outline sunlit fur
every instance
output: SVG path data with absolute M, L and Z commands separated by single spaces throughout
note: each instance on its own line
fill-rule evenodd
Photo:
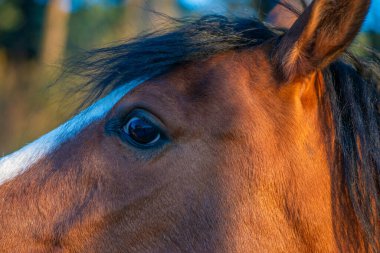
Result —
M 147 76 L 153 77 L 123 96 L 106 115 L 60 145 L 54 152 L 33 164 L 24 173 L 0 185 L 0 228 L 0 248 L 6 252 L 158 252 L 379 252 L 379 158 L 379 94 L 376 88 L 379 83 L 379 63 L 361 61 L 347 53 L 325 66 L 327 60 L 316 57 L 330 44 L 312 43 L 332 28 L 323 24 L 333 23 L 342 36 L 351 35 L 336 50 L 345 49 L 354 37 L 360 22 L 344 26 L 341 19 L 334 21 L 334 15 L 328 16 L 329 22 L 321 22 L 317 13 L 325 8 L 335 8 L 331 1 L 320 0 L 317 9 L 308 9 L 297 24 L 291 37 L 256 20 L 207 16 L 194 20 L 173 20 L 175 27 L 140 37 L 121 45 L 88 52 L 68 68 L 68 72 L 79 72 L 90 79 L 83 88 L 90 88 L 89 99 L 110 94 L 123 84 Z M 105 127 L 116 118 L 121 122 L 136 108 L 146 110 L 160 120 L 169 139 L 165 145 L 145 150 L 137 148 L 115 135 L 108 135 Z M 281 49 L 291 47 L 294 38 L 302 38 L 312 50 L 293 55 L 294 62 Z M 366 9 L 351 5 L 345 11 L 364 17 Z M 317 24 L 318 32 L 306 33 L 310 19 Z M 306 61 L 303 69 L 298 57 L 309 54 L 314 61 Z M 325 57 L 332 59 L 328 51 Z

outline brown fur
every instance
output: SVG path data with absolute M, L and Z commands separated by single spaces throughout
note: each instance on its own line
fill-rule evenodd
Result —
M 321 98 L 324 94 L 324 84 L 320 72 L 310 70 L 309 64 L 295 65 L 302 50 L 309 47 L 304 43 L 312 38 L 316 41 L 311 64 L 321 59 L 314 67 L 327 65 L 321 54 L 331 61 L 342 48 L 336 48 L 344 41 L 350 42 L 352 35 L 357 32 L 357 26 L 351 24 L 353 31 L 347 31 L 341 27 L 341 22 L 333 26 L 346 34 L 328 49 L 318 47 L 327 36 L 309 36 L 316 32 L 320 20 L 315 10 L 321 11 L 326 3 L 329 11 L 333 5 L 328 1 L 316 1 L 280 44 L 276 59 L 283 57 L 286 76 L 298 76 L 285 86 L 276 77 L 277 65 L 269 60 L 275 46 L 273 41 L 252 49 L 219 55 L 203 63 L 181 66 L 168 74 L 146 82 L 125 96 L 104 119 L 91 125 L 76 138 L 66 143 L 52 155 L 34 165 L 26 173 L 0 186 L 0 247 L 2 252 L 277 252 L 338 252 L 338 245 L 344 244 L 346 252 L 364 252 L 361 234 L 355 219 L 351 222 L 352 212 L 337 212 L 335 194 L 340 193 L 339 185 L 333 184 L 339 176 L 329 161 L 330 146 L 326 142 Z M 152 151 L 139 150 L 124 143 L 119 138 L 105 134 L 104 126 L 110 119 L 124 116 L 134 108 L 144 108 L 161 120 L 171 138 L 170 142 L 161 149 Z M 358 238 L 354 249 L 346 238 Z M 357 3 L 366 1 L 347 1 L 347 6 L 355 7 Z M 347 234 L 336 233 L 335 226 L 341 227 Z M 352 210 L 344 203 L 339 208 Z M 294 48 L 291 56 L 284 50 Z M 291 44 L 297 38 L 297 46 Z M 345 195 L 337 195 L 345 201 Z M 289 72 L 289 65 L 295 74 Z

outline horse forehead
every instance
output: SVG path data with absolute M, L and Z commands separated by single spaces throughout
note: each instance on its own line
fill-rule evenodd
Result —
M 244 50 L 240 52 L 228 52 L 213 57 L 205 61 L 198 63 L 189 64 L 180 68 L 163 78 L 163 82 L 167 83 L 168 89 L 177 91 L 183 96 L 193 101 L 201 102 L 201 99 L 223 97 L 221 98 L 231 97 L 231 94 L 243 89 L 253 78 L 257 80 L 259 77 L 264 78 L 268 77 L 269 62 L 266 52 L 261 48 L 257 48 L 252 50 Z
M 260 110 L 260 108 L 253 108 L 252 99 L 261 99 L 254 94 L 253 84 L 266 91 L 264 83 L 268 77 L 268 59 L 265 52 L 261 47 L 251 50 L 246 50 L 239 52 L 228 52 L 197 63 L 190 63 L 176 68 L 165 74 L 147 81 L 143 83 L 124 96 L 115 106 L 111 115 L 119 115 L 136 107 L 142 107 L 161 117 L 172 129 L 188 129 L 184 131 L 177 131 L 182 132 L 196 131 L 201 132 L 200 127 L 208 132 L 219 131 L 223 132 L 235 127 L 231 123 L 233 118 L 239 123 L 250 119 L 244 115 L 255 109 Z

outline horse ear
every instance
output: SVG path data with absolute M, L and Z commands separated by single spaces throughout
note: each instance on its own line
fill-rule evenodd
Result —
M 276 6 L 271 10 L 265 20 L 265 22 L 277 28 L 284 29 L 289 29 L 294 23 L 297 19 L 299 15 L 297 13 L 303 12 L 302 11 L 305 7 L 306 9 L 306 4 L 303 0 L 299 1 L 293 0 L 280 0 Z
M 292 26 L 289 31 L 284 34 L 280 40 L 275 50 L 273 57 L 274 64 L 279 68 L 286 81 L 291 81 L 298 77 L 303 77 L 317 70 L 325 67 L 336 59 L 351 43 L 359 31 L 366 15 L 370 4 L 370 0 L 314 0 Z

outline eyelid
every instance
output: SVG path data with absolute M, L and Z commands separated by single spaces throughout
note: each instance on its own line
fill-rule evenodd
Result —
M 141 111 L 141 112 L 146 113 L 153 116 L 155 120 L 156 118 L 162 126 L 167 126 L 169 125 L 165 118 L 160 116 L 160 111 L 155 109 L 155 107 L 148 104 L 144 103 L 144 101 L 140 101 L 138 102 L 118 107 L 115 111 L 113 118 L 114 117 L 118 117 L 125 120 L 128 116 L 133 114 L 133 113 Z
M 160 119 L 156 116 L 150 112 L 144 109 L 139 108 L 135 108 L 126 115 L 123 120 L 123 126 L 128 123 L 128 121 L 134 117 L 140 117 L 146 121 L 150 123 L 151 123 L 157 127 L 166 135 L 166 130 L 165 132 L 166 127 Z

